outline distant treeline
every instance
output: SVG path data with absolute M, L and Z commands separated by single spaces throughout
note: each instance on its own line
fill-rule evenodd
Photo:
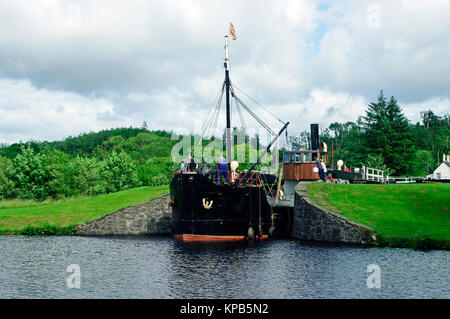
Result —
M 144 185 L 154 186 L 168 184 L 172 173 L 177 165 L 171 162 L 170 155 L 172 147 L 176 142 L 171 140 L 170 133 L 162 131 L 149 132 L 146 128 L 120 128 L 85 134 L 76 137 L 70 137 L 63 141 L 51 142 L 31 142 L 24 144 L 20 143 L 0 148 L 0 199 L 31 199 L 42 200 L 48 198 L 58 198 L 109 193 Z
M 88 195 L 96 195 L 119 191 L 139 186 L 169 185 L 173 172 L 179 169 L 181 163 L 173 163 L 171 156 L 172 147 L 182 140 L 172 139 L 172 133 L 164 131 L 150 131 L 145 128 L 120 128 L 101 131 L 97 133 L 92 132 L 75 137 L 69 137 L 63 141 L 49 142 L 35 142 L 21 143 L 0 147 L 0 199 L 28 199 L 43 200 L 47 198 L 61 198 Z M 201 147 L 206 147 L 212 140 L 204 139 Z M 248 143 L 234 147 L 239 148 L 247 146 L 246 157 L 248 162 Z M 242 163 L 241 170 L 249 167 L 251 163 Z M 190 154 L 184 154 L 185 160 Z M 191 137 L 192 145 L 195 139 Z M 194 146 L 191 154 L 194 155 Z
M 321 131 L 320 140 L 327 143 L 329 153 L 333 145 L 334 155 L 334 166 L 339 158 L 344 161 L 347 167 L 358 167 L 365 165 L 370 167 L 384 169 L 388 175 L 410 175 L 421 176 L 431 173 L 442 161 L 442 154 L 449 154 L 450 120 L 449 115 L 437 116 L 432 110 L 421 111 L 421 122 L 411 124 L 405 116 L 395 97 L 386 98 L 381 91 L 377 102 L 370 103 L 364 116 L 359 116 L 357 122 L 334 123 Z M 297 149 L 309 144 L 309 132 L 305 131 L 298 136 L 290 137 L 291 145 Z
M 171 139 L 172 133 L 164 131 L 148 131 L 145 121 L 142 128 L 119 128 L 88 133 L 54 142 L 32 142 L 0 146 L 0 199 L 36 199 L 57 198 L 100 194 L 118 191 L 142 185 L 154 186 L 168 184 L 174 171 L 178 169 L 180 163 L 173 163 L 171 155 L 172 147 L 180 141 Z M 382 91 L 377 102 L 369 104 L 365 116 L 360 116 L 356 122 L 334 123 L 321 131 L 321 141 L 327 143 L 329 153 L 333 143 L 334 163 L 341 158 L 349 168 L 364 165 L 385 170 L 387 174 L 404 175 L 424 175 L 433 171 L 441 161 L 443 153 L 449 154 L 450 119 L 448 115 L 442 117 L 435 115 L 430 109 L 421 113 L 422 121 L 415 124 L 409 123 L 394 97 L 387 99 Z M 249 158 L 249 151 L 257 152 L 251 145 L 257 145 L 259 136 L 251 137 L 246 136 L 244 144 L 235 145 L 235 150 L 245 149 L 245 163 L 240 163 L 240 170 L 248 168 L 252 164 Z M 298 136 L 289 136 L 290 147 L 295 150 L 309 145 L 309 131 L 304 131 Z M 211 139 L 203 139 L 202 148 L 210 143 Z M 235 128 L 235 132 L 243 129 Z M 284 150 L 280 150 L 280 158 Z

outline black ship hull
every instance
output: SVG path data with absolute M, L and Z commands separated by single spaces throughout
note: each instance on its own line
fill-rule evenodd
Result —
M 183 241 L 224 241 L 245 240 L 251 238 L 268 238 L 272 222 L 272 209 L 268 202 L 263 188 L 255 185 L 239 185 L 217 184 L 200 173 L 175 174 L 170 185 L 172 212 L 173 233 L 176 239 Z

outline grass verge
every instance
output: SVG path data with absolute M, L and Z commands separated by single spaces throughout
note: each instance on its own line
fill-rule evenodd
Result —
M 70 235 L 74 234 L 74 226 L 80 223 L 92 220 L 113 212 L 122 208 L 149 200 L 169 192 L 168 186 L 157 186 L 155 187 L 141 187 L 115 193 L 86 198 L 76 199 L 70 199 L 53 203 L 20 202 L 15 201 L 12 208 L 10 203 L 4 203 L 0 202 L 0 234 L 52 235 Z
M 350 219 L 373 228 L 376 232 L 379 238 L 375 244 L 382 247 L 402 247 L 420 249 L 450 249 L 450 184 L 402 184 L 380 185 L 360 185 L 352 184 L 344 185 L 313 183 L 308 186 L 307 191 L 311 198 L 318 204 L 341 214 Z

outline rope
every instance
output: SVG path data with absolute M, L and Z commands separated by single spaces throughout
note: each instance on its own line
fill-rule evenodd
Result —
M 205 136 L 209 136 L 212 135 L 213 131 L 217 126 L 217 122 L 223 97 L 225 86 L 225 81 L 222 86 L 222 88 L 218 95 L 218 100 L 217 97 L 215 102 L 216 104 L 210 111 L 208 115 L 209 120 L 207 121 L 203 127 L 202 137 L 204 137 L 206 132 L 209 133 Z M 210 113 L 212 116 L 209 118 Z M 215 111 L 211 113 L 212 110 L 214 110 Z
M 240 118 L 241 124 L 245 131 L 247 131 L 247 127 L 241 111 L 240 105 L 236 100 L 236 104 L 238 112 Z
M 261 125 L 271 134 L 272 134 L 272 129 L 259 118 L 250 108 L 245 105 L 242 100 L 241 100 L 234 94 L 234 90 L 231 90 L 231 92 L 233 96 L 236 100 L 253 118 Z
M 268 113 L 283 124 L 287 124 L 284 122 L 276 116 L 263 106 L 260 104 L 250 96 L 237 86 L 233 83 L 233 87 L 235 87 L 242 93 L 252 100 L 253 102 L 259 106 Z
M 266 195 L 266 196 L 270 196 L 271 198 L 275 200 L 272 195 L 269 194 L 271 194 L 273 189 L 275 185 L 275 182 L 272 186 L 271 188 L 270 186 L 267 192 L 266 189 L 264 185 L 264 183 L 262 183 L 264 191 Z M 258 178 L 261 182 L 261 174 L 258 174 Z M 267 180 L 265 177 L 265 182 L 267 182 Z
M 224 88 L 224 82 L 222 85 L 221 91 L 220 89 L 216 96 L 216 97 L 206 117 L 202 127 L 202 138 L 204 133 L 206 129 L 209 125 L 213 117 L 209 118 L 213 110 L 215 110 L 217 107 L 217 102 L 220 95 Z

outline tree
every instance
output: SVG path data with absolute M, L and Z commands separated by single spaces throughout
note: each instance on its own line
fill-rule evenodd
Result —
M 418 123 L 412 127 L 412 133 L 414 142 L 418 149 L 431 151 L 435 164 L 439 163 L 442 159 L 442 154 L 448 154 L 450 150 L 449 148 L 450 126 L 450 118 L 447 114 L 443 117 L 435 115 L 433 111 L 429 110 L 420 113 L 422 120 L 422 124 Z
M 9 197 L 14 187 L 14 184 L 12 180 L 8 177 L 6 172 L 11 169 L 12 164 L 11 160 L 5 157 L 0 157 L 0 200 L 4 199 Z
M 422 175 L 427 175 L 431 173 L 436 165 L 431 152 L 426 150 L 418 150 L 417 153 L 416 158 L 417 166 L 416 170 L 417 174 Z
M 117 154 L 114 150 L 111 155 L 104 161 L 101 170 L 101 178 L 105 181 L 106 185 L 106 192 L 115 192 L 132 188 L 140 185 L 136 170 L 136 166 L 129 155 L 123 151 Z
M 42 160 L 42 164 L 47 172 L 47 182 L 44 186 L 46 191 L 45 196 L 55 198 L 62 198 L 66 196 L 70 193 L 67 183 L 68 179 L 68 174 L 67 167 L 70 160 L 70 156 L 62 151 L 56 150 L 47 150 L 43 153 Z
M 69 177 L 68 186 L 70 192 L 66 195 L 70 196 L 87 195 L 97 195 L 106 193 L 106 181 L 102 179 L 101 174 L 102 166 L 102 162 L 97 160 L 96 158 L 90 158 L 78 156 L 70 162 L 67 169 Z
M 386 165 L 383 158 L 380 154 L 369 154 L 364 164 L 363 162 L 363 165 L 367 167 L 382 170 L 384 171 L 384 176 L 390 176 L 394 171 L 386 166 Z
M 12 197 L 17 197 L 23 199 L 33 199 L 42 200 L 47 197 L 47 185 L 49 178 L 49 172 L 43 164 L 43 154 L 35 153 L 30 145 L 25 146 L 21 145 L 21 153 L 16 156 L 13 161 L 13 165 L 7 170 L 7 174 L 14 184 L 14 188 L 12 192 Z
M 409 172 L 413 169 L 415 160 L 415 148 L 413 143 L 409 123 L 407 119 L 403 114 L 401 109 L 393 95 L 388 102 L 382 90 L 378 98 L 378 103 L 370 103 L 364 119 L 364 127 L 367 146 L 371 154 L 380 154 L 384 159 L 387 167 L 394 169 L 396 174 L 404 174 Z
M 173 163 L 170 157 L 154 157 L 147 160 L 145 164 L 137 167 L 137 172 L 139 179 L 143 185 L 154 186 L 165 185 L 169 184 L 172 177 L 173 172 L 177 170 L 178 166 L 178 163 Z

